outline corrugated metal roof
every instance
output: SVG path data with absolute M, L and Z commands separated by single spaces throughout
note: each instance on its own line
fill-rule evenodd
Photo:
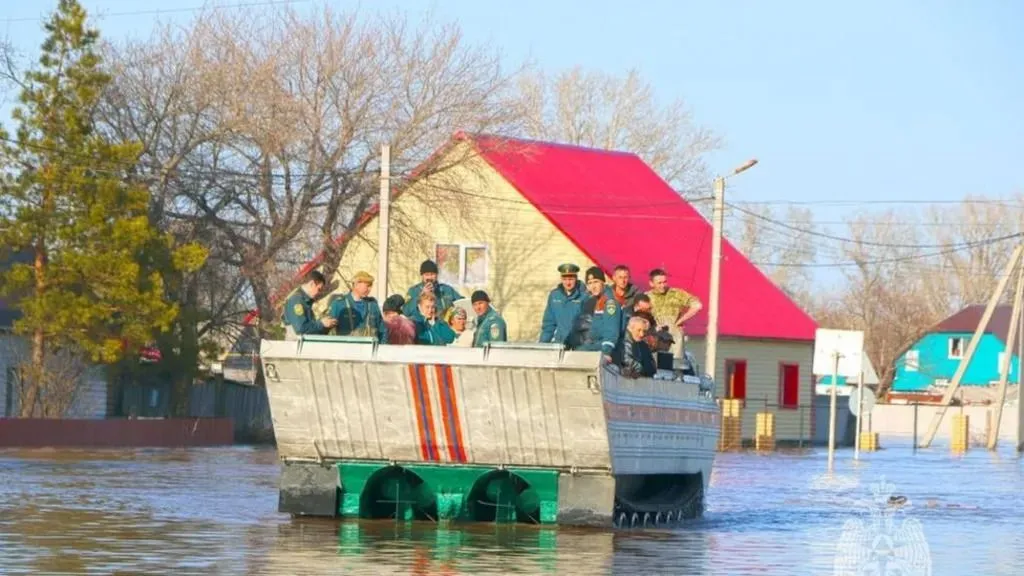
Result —
M 984 313 L 986 305 L 972 305 L 963 309 L 939 323 L 932 332 L 939 332 L 974 333 Z M 999 305 L 995 309 L 986 329 L 986 333 L 992 334 L 1005 342 L 1008 334 L 1012 309 L 1012 305 Z

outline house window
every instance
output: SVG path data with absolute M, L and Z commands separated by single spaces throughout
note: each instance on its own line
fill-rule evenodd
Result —
M 915 372 L 919 371 L 920 362 L 919 359 L 919 351 L 915 350 L 910 350 L 906 352 L 904 362 L 904 367 L 907 372 Z
M 799 407 L 799 391 L 800 385 L 798 364 L 780 364 L 779 369 L 779 407 L 785 409 L 795 409 Z
M 746 360 L 727 359 L 725 363 L 726 385 L 726 397 L 730 399 L 736 399 L 745 400 L 747 387 L 747 364 Z
M 996 370 L 997 374 L 1001 375 L 1004 363 L 1007 359 L 1006 357 L 1007 353 L 1005 351 L 999 353 L 997 361 L 997 365 Z M 1012 364 L 1008 364 L 1007 369 L 1008 373 L 1012 371 Z M 1011 360 L 1012 363 L 1012 357 Z
M 964 338 L 960 337 L 951 337 L 948 342 L 948 357 L 951 359 L 963 359 Z
M 488 255 L 486 245 L 476 244 L 436 244 L 435 249 L 435 261 L 439 268 L 438 280 L 443 283 L 455 286 L 485 286 L 488 281 Z

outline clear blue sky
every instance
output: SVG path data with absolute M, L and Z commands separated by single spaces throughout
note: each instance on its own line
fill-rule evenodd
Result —
M 900 199 L 955 200 L 968 193 L 1005 196 L 1022 189 L 1020 156 L 1024 148 L 1024 113 L 1021 108 L 1024 2 L 1013 0 L 962 1 L 915 0 L 843 2 L 833 1 L 690 1 L 520 0 L 511 4 L 474 0 L 393 0 L 369 1 L 329 0 L 334 7 L 396 8 L 418 13 L 433 8 L 440 19 L 458 19 L 469 39 L 499 46 L 512 61 L 531 57 L 551 71 L 576 65 L 615 73 L 638 66 L 664 99 L 686 98 L 698 119 L 727 138 L 727 149 L 711 158 L 713 168 L 724 171 L 754 155 L 762 162 L 730 186 L 731 201 L 825 201 L 845 198 L 871 201 Z M 83 0 L 93 14 L 107 14 L 99 23 L 106 38 L 146 34 L 156 18 L 190 19 L 188 12 L 165 15 L 115 15 L 145 9 L 137 0 Z M 42 39 L 38 18 L 54 7 L 57 1 L 25 2 L 5 0 L 0 21 L 14 46 L 32 53 Z M 163 0 L 153 5 L 165 10 L 196 8 L 203 0 Z M 821 220 L 837 221 L 849 207 L 818 206 L 815 210 Z M 247 0 L 220 0 L 219 4 L 240 4 Z

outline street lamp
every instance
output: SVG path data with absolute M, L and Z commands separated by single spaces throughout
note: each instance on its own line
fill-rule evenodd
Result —
M 714 199 L 712 220 L 713 234 L 709 294 L 708 326 L 706 334 L 705 359 L 705 369 L 710 377 L 714 379 L 716 375 L 717 355 L 721 256 L 721 246 L 723 230 L 725 183 L 726 179 L 744 172 L 757 164 L 759 160 L 751 159 L 734 169 L 730 175 L 716 177 L 714 181 Z

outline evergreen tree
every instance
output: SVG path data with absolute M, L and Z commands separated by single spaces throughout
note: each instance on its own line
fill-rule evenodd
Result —
M 44 26 L 48 36 L 42 45 L 38 68 L 26 73 L 18 105 L 12 114 L 17 130 L 12 134 L 0 131 L 0 194 L 0 245 L 30 255 L 31 264 L 15 264 L 0 276 L 0 289 L 19 305 L 23 317 L 15 323 L 15 331 L 30 338 L 31 354 L 21 368 L 23 387 L 21 415 L 32 416 L 46 393 L 46 355 L 69 349 L 93 362 L 110 364 L 133 352 L 170 327 L 179 310 L 165 298 L 163 275 L 199 267 L 206 255 L 198 245 L 177 246 L 151 227 L 148 216 L 149 195 L 146 188 L 133 182 L 131 175 L 141 149 L 134 144 L 113 142 L 97 131 L 93 117 L 100 96 L 110 81 L 97 50 L 98 31 L 86 25 L 86 12 L 76 0 L 63 0 Z

